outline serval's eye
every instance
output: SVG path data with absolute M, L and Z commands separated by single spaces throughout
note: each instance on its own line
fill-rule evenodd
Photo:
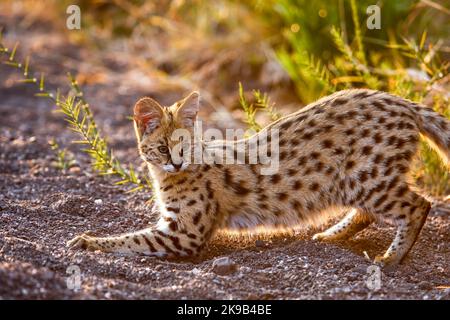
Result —
M 158 149 L 160 153 L 167 154 L 169 151 L 168 147 L 166 146 L 159 146 Z

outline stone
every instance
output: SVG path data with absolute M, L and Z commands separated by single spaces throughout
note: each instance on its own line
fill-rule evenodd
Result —
M 213 263 L 212 268 L 213 272 L 219 275 L 226 275 L 234 273 L 237 269 L 237 265 L 228 257 L 222 257 L 214 260 Z
M 434 287 L 433 286 L 430 282 L 426 281 L 421 281 L 418 285 L 419 288 L 423 290 L 430 290 Z
M 265 247 L 265 242 L 262 240 L 256 240 L 255 242 L 255 246 L 258 247 Z

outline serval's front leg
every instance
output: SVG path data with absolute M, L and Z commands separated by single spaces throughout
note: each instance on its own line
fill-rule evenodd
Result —
M 178 215 L 171 212 L 166 212 L 161 217 L 156 227 L 142 230 L 132 233 L 109 237 L 95 237 L 88 234 L 82 234 L 70 240 L 67 244 L 70 248 L 80 248 L 94 251 L 99 250 L 105 252 L 110 252 L 128 254 L 141 254 L 159 256 L 188 256 L 198 254 L 204 246 L 212 232 L 212 224 L 209 224 L 206 220 L 207 215 L 203 214 L 202 217 L 196 216 Z M 201 225 L 199 222 L 203 216 Z
M 126 234 L 118 236 L 104 237 L 94 237 L 87 234 L 83 234 L 76 237 L 68 242 L 69 248 L 79 248 L 94 251 L 99 250 L 104 252 L 108 252 L 128 254 L 140 254 L 160 256 L 172 255 L 177 256 L 186 256 L 194 254 L 202 244 L 194 239 L 189 239 L 186 234 L 176 233 L 166 233 L 160 230 L 149 228 L 133 233 Z

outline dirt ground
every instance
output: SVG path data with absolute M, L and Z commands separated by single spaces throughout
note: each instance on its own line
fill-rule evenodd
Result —
M 450 207 L 439 206 L 433 209 L 416 244 L 403 265 L 382 270 L 380 288 L 371 287 L 370 259 L 387 248 L 394 234 L 394 227 L 381 224 L 371 226 L 352 240 L 331 244 L 317 243 L 310 240 L 315 230 L 307 229 L 297 234 L 255 238 L 215 238 L 202 256 L 193 260 L 163 260 L 142 256 L 120 256 L 104 253 L 67 250 L 65 243 L 75 235 L 90 230 L 99 235 L 109 235 L 145 228 L 156 218 L 148 201 L 151 195 L 143 193 L 125 193 L 123 187 L 113 185 L 110 178 L 104 178 L 91 173 L 86 158 L 77 157 L 77 164 L 65 173 L 54 167 L 55 155 L 47 141 L 54 136 L 63 145 L 68 145 L 75 136 L 66 129 L 62 118 L 47 101 L 33 97 L 34 90 L 28 85 L 15 83 L 19 75 L 6 66 L 0 67 L 0 299 L 450 299 Z M 161 94 L 145 87 L 144 83 L 154 83 L 159 81 L 149 75 L 131 76 L 125 62 L 110 52 L 101 56 L 103 64 L 101 71 L 108 80 L 83 87 L 102 131 L 120 159 L 125 163 L 139 164 L 131 121 L 126 118 L 131 112 L 131 107 L 138 97 L 151 94 L 168 102 L 181 96 L 180 92 Z M 55 34 L 52 41 L 40 41 L 49 33 L 45 26 L 35 26 L 27 30 L 26 39 L 20 50 L 33 50 L 33 64 L 47 73 L 47 85 L 52 86 L 65 81 L 63 70 L 75 70 L 80 67 L 75 61 L 86 61 L 88 53 L 67 43 L 61 36 Z M 0 13 L 0 25 L 5 27 L 5 38 L 9 44 L 25 36 L 15 26 L 17 21 Z M 212 268 L 213 260 L 227 256 L 237 265 L 236 271 L 228 275 L 217 275 Z M 69 270 L 80 270 L 80 288 L 72 289 L 74 277 Z M 96 70 L 96 58 L 90 58 L 90 64 L 82 68 Z M 69 149 L 76 152 L 75 145 Z

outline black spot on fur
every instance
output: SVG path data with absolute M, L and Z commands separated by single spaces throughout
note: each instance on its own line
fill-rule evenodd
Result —
M 280 182 L 281 180 L 281 176 L 279 174 L 275 174 L 273 175 L 272 175 L 270 179 L 273 184 L 276 184 Z
M 293 188 L 294 190 L 298 190 L 302 188 L 302 182 L 300 180 L 296 180 L 295 182 L 294 180 Z
M 313 183 L 309 186 L 309 189 L 312 191 L 318 191 L 320 187 L 321 186 L 317 183 L 315 182 Z
M 361 149 L 361 153 L 364 155 L 366 155 L 366 156 L 371 154 L 373 147 L 368 145 L 366 146 L 365 146 Z
M 333 146 L 333 142 L 329 139 L 325 139 L 327 140 L 323 140 L 322 143 L 322 147 L 325 148 L 331 148 Z
M 279 192 L 281 193 L 277 193 L 277 196 L 278 200 L 283 201 L 284 201 L 288 198 L 288 194 L 284 192 Z
M 196 204 L 198 202 L 194 199 L 190 200 L 187 204 L 187 206 L 192 206 Z
M 347 103 L 348 103 L 348 99 L 344 98 L 340 97 L 342 98 L 337 98 L 331 103 L 335 106 L 338 106 L 343 105 Z
M 346 163 L 345 168 L 347 170 L 348 170 L 352 169 L 355 165 L 355 161 L 351 160 L 350 160 Z

